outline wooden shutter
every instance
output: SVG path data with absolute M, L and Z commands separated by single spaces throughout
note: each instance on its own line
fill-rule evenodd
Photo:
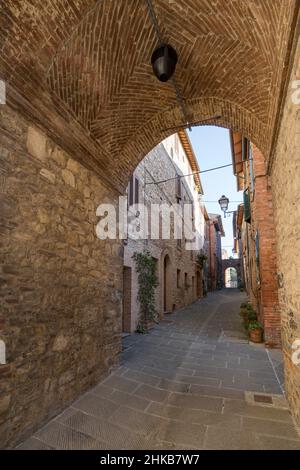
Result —
M 243 196 L 244 202 L 244 218 L 247 223 L 251 223 L 251 211 L 250 198 L 249 189 L 247 188 L 244 192 Z

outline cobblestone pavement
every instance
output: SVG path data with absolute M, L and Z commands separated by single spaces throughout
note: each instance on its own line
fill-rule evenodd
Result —
M 124 349 L 121 367 L 105 380 L 85 394 L 63 413 L 54 419 L 25 442 L 18 447 L 21 449 L 177 449 L 300 449 L 300 442 L 282 393 L 282 353 L 266 351 L 263 346 L 256 346 L 248 343 L 238 312 L 244 295 L 234 290 L 225 290 L 210 295 L 205 299 L 168 316 L 147 335 L 135 334 L 124 338 Z

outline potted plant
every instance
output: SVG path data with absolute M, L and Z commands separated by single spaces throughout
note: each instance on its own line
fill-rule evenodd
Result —
M 248 328 L 250 340 L 255 343 L 262 343 L 263 341 L 263 327 L 261 323 L 257 321 L 251 321 L 253 322 L 249 322 Z

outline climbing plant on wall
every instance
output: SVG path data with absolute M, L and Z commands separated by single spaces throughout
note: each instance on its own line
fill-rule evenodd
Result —
M 155 290 L 158 285 L 158 280 L 156 272 L 156 262 L 149 251 L 147 250 L 139 253 L 135 251 L 133 258 L 136 263 L 136 270 L 138 274 L 138 299 L 140 306 L 140 321 L 138 326 L 138 330 L 148 329 L 148 324 L 156 320 L 157 316 L 157 312 L 155 306 Z
M 203 269 L 208 258 L 207 257 L 203 252 L 201 252 L 197 255 L 196 260 L 196 262 L 200 269 Z

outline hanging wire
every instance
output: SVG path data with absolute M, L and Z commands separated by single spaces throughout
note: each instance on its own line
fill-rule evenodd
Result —
M 174 177 L 169 178 L 164 180 L 150 182 L 146 182 L 145 185 L 162 184 L 169 181 L 176 180 L 179 178 L 183 178 L 196 175 L 205 173 L 221 169 L 233 166 L 233 163 L 225 165 L 224 165 L 208 169 L 194 172 L 184 175 L 177 175 Z M 244 179 L 246 179 L 244 177 L 237 175 L 234 176 Z M 249 160 L 244 160 L 246 161 L 250 161 L 254 159 L 247 159 Z
M 201 202 L 206 204 L 211 203 L 218 203 L 218 201 L 211 201 L 201 200 Z M 242 204 L 244 202 L 242 201 L 231 201 L 229 202 L 230 204 L 234 203 L 238 203 Z
M 157 37 L 159 41 L 160 45 L 164 44 L 163 43 L 159 28 L 158 23 L 154 10 L 152 2 L 152 0 L 146 0 L 148 6 L 148 10 L 154 27 Z

